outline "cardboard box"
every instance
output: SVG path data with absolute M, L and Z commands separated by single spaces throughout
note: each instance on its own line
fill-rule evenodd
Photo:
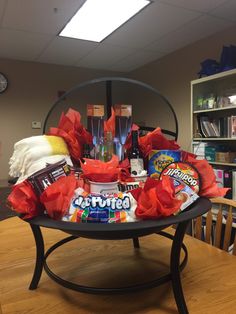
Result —
M 216 161 L 216 147 L 210 146 L 206 146 L 205 149 L 205 159 L 210 162 L 212 162 Z
M 216 160 L 217 162 L 228 163 L 232 163 L 236 157 L 236 152 L 216 152 Z
M 216 180 L 218 187 L 223 188 L 224 186 L 224 170 L 222 169 L 213 169 L 216 177 Z

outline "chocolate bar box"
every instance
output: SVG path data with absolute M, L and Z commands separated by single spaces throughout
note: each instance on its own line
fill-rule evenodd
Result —
M 50 185 L 61 177 L 66 176 L 67 176 L 71 173 L 70 166 L 65 162 L 67 161 L 63 160 L 58 162 L 57 163 L 48 165 L 47 167 L 36 172 L 27 179 L 33 187 L 36 193 L 39 195 Z

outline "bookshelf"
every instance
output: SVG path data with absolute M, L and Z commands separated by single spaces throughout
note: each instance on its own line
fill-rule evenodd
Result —
M 200 137 L 198 138 L 193 138 L 194 141 L 235 141 L 236 139 L 234 138 L 223 138 L 225 137 L 219 138 L 212 138 L 208 137 L 210 138 L 204 138 Z
M 198 155 L 200 159 L 205 158 L 213 166 L 216 176 L 220 175 L 219 185 L 233 188 L 227 197 L 236 199 L 236 69 L 223 72 L 210 76 L 191 81 L 191 123 L 192 145 L 192 152 Z
M 215 165 L 223 166 L 236 167 L 236 163 L 232 163 L 220 162 L 209 161 L 210 164 Z

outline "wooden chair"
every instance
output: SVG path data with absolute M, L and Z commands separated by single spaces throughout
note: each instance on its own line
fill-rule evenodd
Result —
M 232 209 L 236 207 L 236 201 L 224 198 L 211 198 L 212 205 L 212 209 L 205 216 L 201 216 L 196 219 L 193 224 L 193 235 L 197 238 L 206 242 L 218 248 L 222 249 L 226 251 L 231 251 L 232 244 L 233 242 L 233 247 L 232 254 L 236 256 L 236 225 L 233 221 Z

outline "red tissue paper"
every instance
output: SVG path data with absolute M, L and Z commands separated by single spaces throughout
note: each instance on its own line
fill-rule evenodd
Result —
M 221 197 L 225 196 L 225 195 L 229 189 L 230 188 L 222 188 L 218 187 L 216 180 L 216 179 L 212 166 L 206 161 L 208 160 L 198 160 L 194 158 L 189 155 L 186 161 L 187 161 L 196 168 L 199 173 L 201 180 L 201 187 L 199 192 L 199 196 L 202 196 L 210 198 L 215 197 Z
M 7 199 L 8 202 L 12 210 L 24 215 L 23 219 L 29 219 L 39 215 L 42 214 L 44 209 L 35 193 L 30 183 L 26 180 L 14 186 L 13 186 L 10 194 Z
M 106 121 L 104 121 L 104 132 L 108 132 L 108 131 L 112 132 L 112 135 L 114 139 L 115 133 L 115 112 L 113 108 L 111 108 L 111 117 Z
M 111 110 L 111 117 L 106 121 L 104 121 L 104 132 L 108 131 L 112 132 L 112 136 L 115 137 L 115 112 L 113 108 Z M 138 130 L 139 128 L 140 127 L 135 124 L 132 124 L 131 131 L 134 130 Z
M 143 153 L 146 157 L 150 152 L 150 151 L 154 149 L 158 150 L 160 149 L 173 150 L 177 150 L 181 147 L 173 140 L 168 140 L 163 134 L 160 128 L 159 127 L 154 130 L 155 131 L 149 132 L 144 136 L 139 138 L 139 143 L 143 152 Z
M 92 136 L 84 127 L 81 122 L 81 117 L 80 113 L 70 108 L 66 114 L 62 113 L 59 123 L 57 128 L 51 127 L 49 131 L 49 135 L 53 135 L 62 137 L 65 141 L 67 143 L 70 154 L 76 161 L 81 158 L 83 154 L 83 146 L 85 143 L 92 144 Z
M 188 162 L 186 161 L 190 158 L 192 158 L 196 159 L 197 155 L 193 154 L 193 153 L 182 150 L 181 151 L 181 160 L 184 162 Z
M 132 182 L 133 180 L 132 176 L 131 178 L 130 169 L 130 163 L 128 158 L 125 159 L 119 163 L 119 167 L 120 169 L 118 178 L 120 182 Z
M 41 203 L 45 206 L 47 213 L 50 217 L 54 219 L 59 220 L 62 218 L 66 211 L 70 206 L 70 203 L 76 189 L 77 188 L 79 187 L 79 183 L 74 176 L 68 176 L 66 177 L 62 177 L 60 178 L 55 182 L 46 188 L 45 191 L 41 194 L 40 199 Z
M 96 182 L 114 182 L 118 180 L 118 175 L 120 171 L 119 165 L 119 161 L 118 156 L 114 155 L 113 155 L 111 160 L 107 162 L 103 162 L 99 160 L 95 160 L 84 158 L 85 163 L 81 163 L 82 173 L 83 171 L 83 177 L 91 181 Z
M 163 134 L 160 128 L 159 127 L 157 128 L 151 132 L 149 132 L 145 135 L 140 137 L 139 138 L 138 140 L 140 149 L 145 157 L 152 151 L 150 150 L 164 150 L 162 149 L 171 150 L 177 150 L 181 147 L 173 140 L 168 140 Z M 131 147 L 131 135 L 129 135 L 126 142 L 125 147 L 128 151 Z
M 172 179 L 166 176 L 161 180 L 157 180 L 150 178 L 148 178 L 145 184 L 143 189 L 139 188 L 130 192 L 137 201 L 137 207 L 135 213 L 138 218 L 143 219 L 155 219 L 166 216 L 169 216 L 178 211 L 183 201 L 176 199 L 175 194 L 174 187 Z

